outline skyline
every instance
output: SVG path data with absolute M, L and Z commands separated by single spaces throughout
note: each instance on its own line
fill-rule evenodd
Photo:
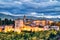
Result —
M 22 0 L 24 1 L 20 0 L 0 0 L 0 14 L 8 15 L 15 16 L 22 16 L 26 15 L 27 16 L 40 17 L 53 18 L 60 18 L 60 0 Z

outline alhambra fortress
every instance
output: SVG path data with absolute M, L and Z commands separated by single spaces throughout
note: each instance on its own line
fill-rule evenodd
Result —
M 53 23 L 55 21 L 47 20 L 39 20 L 27 19 L 26 15 L 25 17 L 24 15 L 23 19 L 18 18 L 18 19 L 15 20 L 15 25 L 11 24 L 13 25 L 6 25 L 3 27 L 4 26 L 0 26 L 0 32 L 11 32 L 11 31 L 19 33 L 23 31 L 30 31 L 34 32 L 39 31 L 43 31 L 52 29 L 59 30 L 59 27 L 57 26 L 50 26 L 52 22 Z

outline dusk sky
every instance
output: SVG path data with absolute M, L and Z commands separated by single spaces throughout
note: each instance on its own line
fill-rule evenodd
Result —
M 0 0 L 0 13 L 7 15 L 16 16 L 23 16 L 24 15 L 28 16 L 41 17 L 54 18 L 58 18 L 56 17 L 60 18 L 60 0 Z

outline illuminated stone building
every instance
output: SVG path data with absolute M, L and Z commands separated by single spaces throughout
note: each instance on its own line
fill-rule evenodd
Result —
M 20 28 L 23 28 L 24 24 L 23 20 L 19 18 L 16 20 L 15 21 L 15 25 L 14 32 L 20 33 L 22 29 Z
M 9 32 L 14 31 L 13 25 L 5 25 L 4 32 Z
M 15 27 L 23 27 L 24 23 L 23 25 L 23 20 L 19 19 L 15 20 Z
M 33 20 L 31 18 L 29 19 L 30 18 L 26 19 L 28 18 L 24 15 L 23 19 L 24 25 L 30 25 L 31 24 Z
M 0 32 L 3 32 L 3 28 L 4 27 L 0 26 Z
M 43 26 L 50 25 L 52 22 L 53 24 L 53 21 L 47 20 L 34 20 L 33 23 L 37 25 Z
M 23 19 L 23 23 L 26 24 L 26 16 L 24 15 Z

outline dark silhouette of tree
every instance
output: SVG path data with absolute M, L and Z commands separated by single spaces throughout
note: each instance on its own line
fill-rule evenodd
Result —
M 2 25 L 2 21 L 0 17 L 0 25 Z
M 3 21 L 0 17 L 0 25 L 9 25 L 13 24 L 14 26 L 15 22 L 16 21 L 9 19 L 5 18 Z

